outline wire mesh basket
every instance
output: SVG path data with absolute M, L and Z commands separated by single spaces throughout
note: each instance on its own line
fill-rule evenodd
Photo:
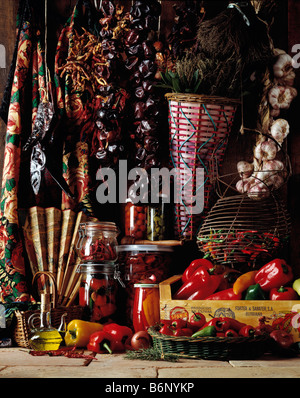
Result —
M 220 198 L 212 208 L 206 218 L 199 231 L 197 238 L 198 248 L 206 255 L 211 257 L 216 263 L 223 264 L 234 264 L 237 268 L 237 264 L 241 263 L 253 266 L 261 261 L 269 261 L 274 254 L 285 245 L 289 238 L 291 223 L 289 215 L 282 201 L 273 194 L 259 201 L 254 201 L 246 195 L 238 195 Z
M 176 177 L 175 181 L 177 197 L 175 201 L 175 237 L 179 239 L 195 239 L 201 223 L 210 206 L 210 195 L 213 188 L 211 177 L 215 174 L 211 166 L 217 167 L 221 166 L 235 114 L 239 101 L 225 98 L 186 94 L 168 93 L 166 97 L 169 104 L 169 144 L 171 165 L 175 171 Z M 203 170 L 202 179 L 197 178 L 199 169 Z M 201 196 L 201 200 L 194 199 Z

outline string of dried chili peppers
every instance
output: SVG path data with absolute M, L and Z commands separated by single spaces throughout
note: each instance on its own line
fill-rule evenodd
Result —
M 140 167 L 148 171 L 153 167 L 160 167 L 161 163 L 160 153 L 161 149 L 161 143 L 163 132 L 161 127 L 164 100 L 163 95 L 160 95 L 155 87 L 156 75 L 158 68 L 156 61 L 156 54 L 161 51 L 161 44 L 157 39 L 157 34 L 159 18 L 161 11 L 161 4 L 157 1 L 143 0 L 145 1 L 134 1 L 130 11 L 131 18 L 129 28 L 125 40 L 125 52 L 127 57 L 125 65 L 128 72 L 132 107 L 130 115 L 128 119 L 128 126 L 130 142 L 133 148 L 131 160 L 133 167 Z

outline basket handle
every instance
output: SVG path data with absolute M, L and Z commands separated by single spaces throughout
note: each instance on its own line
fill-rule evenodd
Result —
M 32 280 L 32 284 L 34 284 L 35 280 L 42 275 L 44 275 L 48 276 L 51 280 L 53 284 L 54 288 L 53 301 L 53 308 L 56 308 L 57 298 L 58 300 L 57 288 L 56 281 L 54 275 L 49 271 L 39 271 L 35 273 Z

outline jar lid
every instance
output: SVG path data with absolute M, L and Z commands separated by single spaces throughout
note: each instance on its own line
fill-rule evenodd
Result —
M 158 288 L 159 286 L 159 284 L 142 283 L 141 283 L 136 283 L 138 284 L 134 284 L 135 289 L 136 288 L 138 287 L 147 288 Z
M 114 232 L 119 232 L 119 230 L 115 223 L 113 222 L 100 222 L 89 221 L 91 222 L 81 223 L 80 224 L 80 228 L 83 229 L 100 229 L 109 231 Z
M 78 272 L 97 273 L 114 273 L 118 265 L 119 264 L 112 263 L 110 264 L 106 263 L 104 264 L 94 263 L 90 262 L 92 263 L 87 263 L 79 264 L 76 271 Z
M 168 252 L 172 252 L 173 250 L 174 249 L 170 246 L 150 245 L 120 245 L 116 247 L 117 252 L 130 251 L 149 252 L 157 251 Z

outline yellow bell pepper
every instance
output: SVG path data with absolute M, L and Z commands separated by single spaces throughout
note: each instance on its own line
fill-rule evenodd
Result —
M 75 319 L 69 322 L 67 326 L 67 330 L 65 334 L 65 342 L 66 346 L 86 347 L 89 341 L 90 335 L 94 333 L 103 329 L 103 324 L 97 323 Z

